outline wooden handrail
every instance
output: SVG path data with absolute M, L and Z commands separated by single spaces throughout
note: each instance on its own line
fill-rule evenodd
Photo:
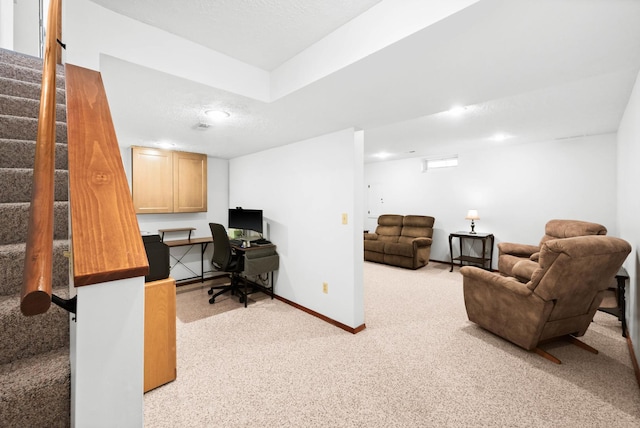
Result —
M 29 316 L 46 312 L 50 306 L 52 290 L 54 186 L 56 119 L 56 57 L 57 47 L 56 36 L 62 23 L 57 18 L 61 16 L 61 0 L 51 0 L 48 13 L 44 58 L 43 73 L 33 178 L 33 185 L 26 248 L 24 271 L 20 305 L 22 313 Z
M 69 190 L 71 210 L 71 230 L 74 283 L 75 287 L 148 275 L 148 262 L 120 152 L 102 79 L 99 72 L 72 65 L 65 64 L 69 164 Z

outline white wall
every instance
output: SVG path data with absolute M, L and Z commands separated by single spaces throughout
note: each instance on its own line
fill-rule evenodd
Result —
M 13 45 L 13 50 L 36 57 L 40 56 L 40 34 L 39 11 L 40 9 L 38 0 L 19 0 L 14 2 Z
M 544 233 L 544 225 L 549 219 L 558 218 L 580 219 L 604 224 L 612 235 L 617 235 L 616 202 L 616 136 L 612 135 L 515 145 L 504 144 L 458 153 L 460 166 L 421 173 L 421 158 L 365 164 L 365 186 L 372 184 L 377 195 L 382 195 L 384 213 L 430 215 L 435 217 L 434 238 L 431 255 L 432 260 L 449 261 L 448 234 L 459 230 L 470 230 L 470 221 L 463 219 L 469 209 L 477 209 L 481 218 L 476 223 L 476 231 L 494 233 L 497 243 L 503 241 L 537 244 Z M 365 229 L 375 230 L 377 216 L 370 218 L 364 209 Z M 493 268 L 497 270 L 497 248 L 494 252 Z
M 268 72 L 229 57 L 195 43 L 118 14 L 87 0 L 64 0 L 63 5 L 63 36 L 68 49 L 64 53 L 65 62 L 99 71 L 100 54 L 104 54 L 170 74 L 260 100 L 265 101 L 269 99 L 269 77 Z
M 353 328 L 364 324 L 362 262 L 362 199 L 363 137 L 361 132 L 348 129 L 338 132 L 230 160 L 230 205 L 262 210 L 268 226 L 268 236 L 277 247 L 280 258 L 280 268 L 276 275 L 275 293 L 289 300 Z M 322 292 L 322 282 L 328 282 L 328 294 Z M 348 215 L 348 224 L 342 225 L 342 213 Z
M 631 277 L 626 289 L 626 304 L 629 335 L 632 341 L 636 358 L 640 358 L 640 293 L 638 289 L 640 282 L 638 275 L 640 271 L 640 223 L 636 214 L 640 212 L 640 200 L 638 186 L 640 182 L 640 169 L 638 165 L 640 158 L 640 74 L 639 74 L 618 131 L 618 216 L 620 235 L 632 245 L 632 251 L 624 266 Z
M 11 50 L 15 49 L 14 48 L 14 5 L 13 0 L 0 0 L 0 48 Z

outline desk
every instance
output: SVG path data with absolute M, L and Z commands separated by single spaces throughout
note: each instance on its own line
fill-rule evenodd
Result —
M 167 241 L 163 241 L 169 248 L 187 246 L 192 247 L 196 245 L 200 245 L 201 251 L 201 270 L 199 275 L 184 264 L 182 260 L 189 252 L 191 248 L 190 248 L 178 258 L 170 254 L 170 257 L 176 261 L 170 268 L 170 270 L 174 268 L 179 264 L 182 266 L 194 275 L 193 277 L 185 278 L 175 281 L 178 283 L 189 281 L 200 277 L 200 282 L 204 282 L 204 254 L 209 243 L 214 242 L 211 236 L 208 237 L 192 238 Z
M 494 240 L 494 235 L 489 233 L 473 233 L 461 231 L 449 234 L 449 242 L 451 262 L 451 267 L 450 272 L 452 272 L 456 260 L 459 261 L 461 266 L 465 262 L 476 264 L 485 269 L 491 270 L 491 266 L 493 254 Z M 482 252 L 480 257 L 476 256 L 472 256 L 469 254 L 465 255 L 463 251 L 463 239 L 480 240 L 482 241 Z M 455 236 L 459 239 L 460 249 L 460 255 L 454 259 L 453 255 L 453 249 L 452 240 Z M 487 240 L 489 242 L 489 255 L 487 258 L 486 253 Z M 488 267 L 486 266 L 488 262 Z
M 274 296 L 273 291 L 274 285 L 273 272 L 279 268 L 279 256 L 276 251 L 276 246 L 273 244 L 264 244 L 244 248 L 236 245 L 231 245 L 237 254 L 242 254 L 244 258 L 243 280 L 244 284 L 244 291 L 240 290 L 241 295 L 240 300 L 247 308 L 248 295 L 258 291 L 262 291 L 270 295 L 272 300 Z M 268 274 L 267 283 L 259 284 L 254 281 L 249 281 L 245 276 L 255 276 L 259 277 L 263 274 Z M 250 285 L 251 291 L 248 290 Z

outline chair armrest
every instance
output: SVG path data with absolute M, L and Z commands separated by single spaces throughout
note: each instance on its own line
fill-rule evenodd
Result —
M 518 262 L 513 266 L 512 273 L 516 278 L 522 282 L 530 282 L 534 272 L 536 270 L 541 266 L 537 262 L 530 260 L 523 260 Z
M 364 239 L 367 240 L 376 240 L 378 239 L 378 235 L 373 233 L 364 233 Z
M 502 291 L 525 297 L 531 295 L 532 291 L 524 284 L 512 277 L 507 277 L 473 266 L 463 266 L 460 271 L 464 278 L 464 282 L 466 283 L 470 281 L 474 283 L 481 283 L 490 293 Z
M 540 249 L 538 246 L 505 242 L 500 242 L 502 243 L 498 243 L 499 255 L 506 254 L 517 256 L 529 257 L 533 254 L 540 251 Z
M 419 247 L 424 247 L 433 245 L 432 244 L 432 238 L 422 237 L 416 237 L 418 238 L 414 238 L 412 242 Z

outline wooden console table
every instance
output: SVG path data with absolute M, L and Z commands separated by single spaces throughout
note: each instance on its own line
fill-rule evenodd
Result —
M 491 265 L 493 256 L 494 239 L 494 235 L 490 233 L 473 233 L 460 231 L 449 234 L 449 242 L 451 262 L 451 267 L 450 272 L 452 272 L 456 261 L 459 261 L 460 267 L 465 262 L 477 265 L 485 269 L 490 270 L 492 269 Z M 464 255 L 463 246 L 463 239 L 480 240 L 482 241 L 482 251 L 481 256 L 473 256 L 469 254 Z M 454 237 L 459 238 L 460 250 L 460 255 L 454 258 L 452 241 Z M 487 242 L 489 245 L 489 254 L 487 258 Z

